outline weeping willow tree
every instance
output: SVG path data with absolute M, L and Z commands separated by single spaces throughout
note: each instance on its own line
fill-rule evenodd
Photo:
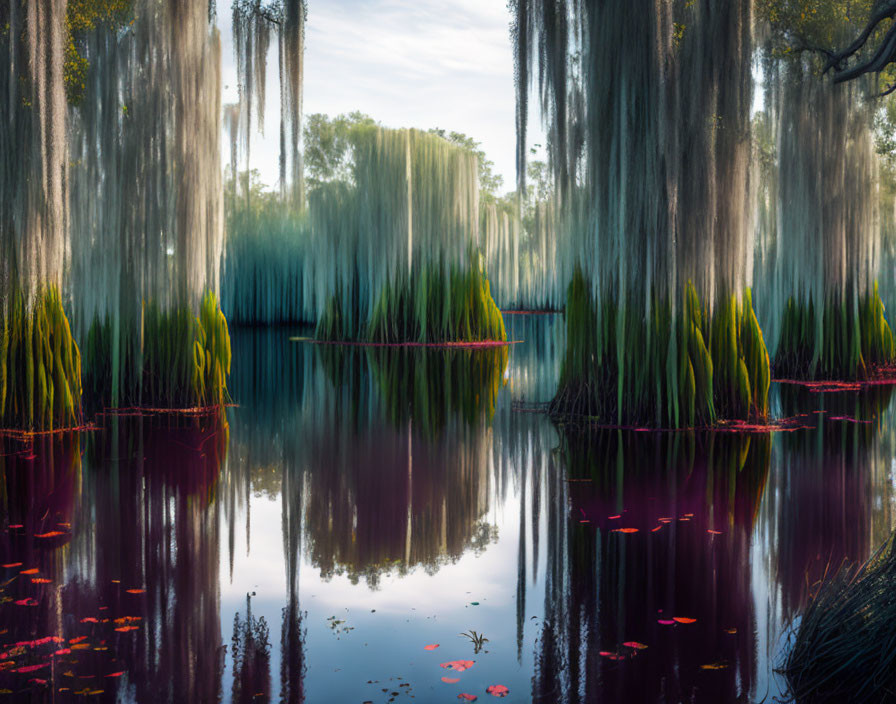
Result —
M 767 212 L 766 224 L 760 229 L 765 249 L 771 253 L 764 289 L 768 295 L 762 322 L 775 353 L 775 371 L 778 376 L 802 379 L 825 378 L 864 378 L 877 366 L 894 361 L 896 349 L 876 284 L 881 258 L 880 179 L 874 136 L 874 83 L 869 79 L 834 82 L 824 75 L 828 53 L 821 47 L 845 46 L 872 10 L 872 2 L 857 2 L 848 10 L 838 3 L 816 2 L 808 14 L 798 2 L 765 2 L 759 4 L 766 28 L 764 67 L 765 100 L 771 139 L 776 151 L 773 168 L 775 206 Z
M 69 161 L 67 149 L 66 48 L 69 37 L 66 0 L 12 0 L 0 6 L 0 53 L 4 65 L 0 77 L 0 104 L 4 116 L 0 123 L 0 282 L 0 427 L 41 430 L 77 425 L 80 418 L 81 384 L 81 355 L 72 335 L 60 294 L 67 258 Z
M 479 249 L 479 198 L 476 156 L 435 134 L 409 129 L 394 130 L 361 123 L 350 131 L 351 180 L 324 183 L 310 193 L 309 210 L 315 250 L 314 298 L 319 303 L 317 337 L 326 340 L 361 340 L 386 343 L 505 340 L 504 321 L 492 298 Z
M 512 3 L 517 74 L 518 190 L 524 193 L 529 92 L 535 75 L 557 201 L 557 220 L 571 241 L 558 275 L 571 282 L 567 296 L 568 351 L 559 389 L 551 408 L 558 414 L 583 413 L 606 423 L 632 423 L 679 427 L 713 423 L 718 418 L 764 417 L 767 411 L 768 357 L 749 293 L 752 255 L 750 113 L 752 94 L 752 2 L 645 0 L 627 3 L 544 0 L 516 0 Z
M 101 26 L 84 36 L 82 55 L 88 63 L 85 94 L 73 115 L 71 213 L 72 268 L 71 285 L 76 328 L 85 344 L 85 395 L 95 405 L 142 405 L 178 407 L 224 403 L 230 362 L 229 333 L 215 298 L 223 240 L 223 211 L 220 154 L 221 55 L 218 33 L 209 23 L 208 4 L 202 1 L 133 0 L 129 21 L 117 32 Z

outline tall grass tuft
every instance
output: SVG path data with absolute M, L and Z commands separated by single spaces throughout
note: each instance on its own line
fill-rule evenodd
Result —
M 95 319 L 89 331 L 85 357 L 85 397 L 93 408 L 135 406 L 157 408 L 186 408 L 222 405 L 228 401 L 227 384 L 231 361 L 230 337 L 227 322 L 213 293 L 208 291 L 201 301 L 198 317 L 186 305 L 164 310 L 151 302 L 144 303 L 142 317 L 132 335 L 117 336 L 115 328 L 123 322 L 111 318 Z M 139 339 L 139 345 L 115 345 L 114 340 L 121 339 Z
M 386 344 L 413 342 L 422 343 L 506 341 L 506 332 L 502 315 L 491 295 L 490 285 L 476 256 L 472 256 L 467 267 L 454 266 L 447 270 L 438 264 L 429 264 L 409 279 L 403 277 L 393 283 L 384 285 L 371 311 L 369 320 L 354 328 L 349 321 L 362 321 L 362 311 L 345 309 L 345 302 L 334 296 L 324 311 L 316 330 L 317 338 L 323 340 L 358 340 Z
M 58 289 L 51 286 L 40 291 L 29 306 L 22 291 L 15 291 L 11 296 L 4 315 L 0 314 L 0 424 L 5 427 L 28 430 L 44 431 L 77 426 L 81 419 L 81 357 L 79 349 L 72 336 L 67 316 L 63 307 Z
M 786 678 L 795 702 L 874 702 L 891 701 L 896 689 L 896 598 L 893 587 L 896 576 L 896 539 L 892 536 L 860 567 L 845 564 L 820 584 L 799 621 L 794 639 L 781 669 Z
M 775 374 L 781 378 L 810 380 L 815 379 L 832 379 L 849 380 L 866 378 L 878 367 L 896 362 L 896 343 L 891 329 L 886 319 L 884 306 L 876 282 L 871 292 L 859 298 L 857 303 L 850 303 L 852 295 L 829 296 L 820 315 L 811 297 L 805 302 L 789 298 L 783 316 L 780 340 L 774 362 Z
M 610 295 L 602 296 L 602 303 L 596 306 L 581 270 L 576 270 L 568 291 L 566 309 L 567 351 L 558 392 L 550 405 L 553 416 L 585 416 L 603 424 L 679 428 L 711 425 L 720 419 L 764 419 L 768 414 L 769 362 L 765 344 L 753 311 L 749 290 L 739 299 L 735 296 L 723 297 L 712 312 L 700 301 L 693 284 L 685 286 L 680 304 L 674 311 L 670 303 L 654 297 L 648 312 L 632 306 L 619 307 Z

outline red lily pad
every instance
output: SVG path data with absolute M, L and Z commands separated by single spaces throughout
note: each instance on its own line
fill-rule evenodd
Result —
M 425 646 L 424 645 L 424 650 L 431 651 L 437 649 L 439 646 L 439 644 L 430 644 Z
M 694 618 L 682 617 L 673 617 L 674 621 L 681 624 L 692 624 L 698 620 Z
M 467 693 L 460 693 L 457 698 L 472 702 L 475 701 L 479 698 L 475 695 Z
M 502 685 L 492 685 L 486 688 L 486 693 L 496 697 L 502 698 L 508 696 L 509 690 L 506 686 Z
M 451 661 L 445 663 L 441 663 L 440 666 L 445 669 L 450 669 L 461 672 L 471 668 L 474 664 L 475 661 L 461 660 Z
M 442 677 L 441 680 L 446 683 L 451 684 L 457 683 L 461 680 L 458 678 Z
M 648 648 L 648 646 L 642 643 L 634 641 L 623 642 L 623 646 L 631 648 L 637 650 L 642 650 Z

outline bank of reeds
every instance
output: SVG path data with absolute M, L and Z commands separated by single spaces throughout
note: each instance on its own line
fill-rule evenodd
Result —
M 0 311 L 0 426 L 22 430 L 44 431 L 79 425 L 81 417 L 81 354 L 73 338 L 59 292 L 55 287 L 47 287 L 38 293 L 29 304 L 21 291 L 14 291 L 8 301 L 4 311 Z
M 790 648 L 781 669 L 787 680 L 793 700 L 802 703 L 851 702 L 855 703 L 896 701 L 896 543 L 892 535 L 868 561 L 859 566 L 844 564 L 821 582 L 802 615 Z
M 554 417 L 584 417 L 605 425 L 641 425 L 663 428 L 709 426 L 721 419 L 760 420 L 767 418 L 770 376 L 768 354 L 753 308 L 749 289 L 740 298 L 733 296 L 721 297 L 712 311 L 701 301 L 691 283 L 685 287 L 680 304 L 675 311 L 669 301 L 654 300 L 648 311 L 632 305 L 620 305 L 617 298 L 609 293 L 596 304 L 583 275 L 577 270 L 570 285 L 566 304 L 567 351 L 558 392 L 550 406 Z

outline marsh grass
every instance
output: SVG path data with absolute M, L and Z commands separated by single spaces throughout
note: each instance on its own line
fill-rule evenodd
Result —
M 850 295 L 827 299 L 819 317 L 814 301 L 799 302 L 792 298 L 788 299 L 783 316 L 781 336 L 774 362 L 775 377 L 804 380 L 829 379 L 846 380 L 865 379 L 878 367 L 893 363 L 896 358 L 896 346 L 892 331 L 886 319 L 884 306 L 875 283 L 872 291 L 859 299 L 856 307 L 849 303 Z
M 466 268 L 452 267 L 449 271 L 437 264 L 428 265 L 408 279 L 402 279 L 385 286 L 373 306 L 368 321 L 355 326 L 351 321 L 361 321 L 364 315 L 358 310 L 348 310 L 339 296 L 333 296 L 324 311 L 315 333 L 318 340 L 339 341 L 354 340 L 390 344 L 413 342 L 421 343 L 507 341 L 503 318 L 491 295 L 489 281 L 476 255 Z
M 9 299 L 5 314 L 0 319 L 0 426 L 9 428 L 44 431 L 80 425 L 81 415 L 81 357 L 79 349 L 72 336 L 68 320 L 58 290 L 54 287 L 47 287 L 38 293 L 30 305 L 21 291 L 15 291 Z
M 160 408 L 186 408 L 224 405 L 228 400 L 227 383 L 231 361 L 230 337 L 227 322 L 213 293 L 209 292 L 201 300 L 198 317 L 184 305 L 166 311 L 151 302 L 144 303 L 141 321 L 116 321 L 109 317 L 95 320 L 89 331 L 85 357 L 85 394 L 93 408 L 136 406 Z
M 585 416 L 606 425 L 642 425 L 665 428 L 709 426 L 721 419 L 766 419 L 768 411 L 769 361 L 762 333 L 754 313 L 749 290 L 738 300 L 736 296 L 723 297 L 711 313 L 701 301 L 691 283 L 685 287 L 677 313 L 667 301 L 654 300 L 647 315 L 642 308 L 618 306 L 613 295 L 602 296 L 602 302 L 596 305 L 581 270 L 577 270 L 569 287 L 566 306 L 567 348 L 558 392 L 549 407 L 554 417 Z
M 896 577 L 896 539 L 892 536 L 861 566 L 844 564 L 823 579 L 804 611 L 781 669 L 787 680 L 792 697 L 798 702 L 872 702 L 893 701 L 896 695 L 896 591 L 892 588 Z

